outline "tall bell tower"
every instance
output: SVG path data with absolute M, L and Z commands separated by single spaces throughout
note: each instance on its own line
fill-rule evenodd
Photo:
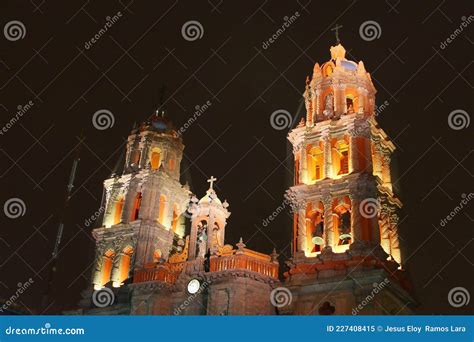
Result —
M 112 287 L 120 287 L 137 270 L 162 260 L 166 260 L 179 240 L 185 236 L 184 217 L 190 195 L 189 189 L 180 183 L 180 166 L 184 145 L 169 119 L 165 117 L 163 111 L 157 111 L 150 120 L 134 128 L 128 138 L 123 169 L 104 181 L 105 196 L 103 205 L 104 211 L 102 227 L 95 229 L 92 233 L 96 240 L 96 261 L 93 277 L 93 284 L 96 291 L 112 281 Z
M 296 209 L 294 213 L 293 255 L 286 281 L 296 299 L 292 308 L 293 314 L 317 314 L 319 309 L 324 305 L 322 312 L 327 312 L 326 306 L 335 307 L 335 314 L 348 314 L 363 294 L 370 290 L 372 285 L 387 277 L 391 280 L 392 290 L 402 296 L 395 300 L 387 299 L 384 305 L 387 310 L 405 305 L 399 301 L 409 301 L 402 290 L 403 276 L 403 261 L 399 246 L 397 225 L 398 221 L 397 210 L 403 205 L 393 192 L 390 169 L 390 156 L 396 148 L 375 120 L 375 89 L 370 76 L 361 61 L 357 63 L 345 58 L 346 51 L 340 43 L 330 49 L 331 59 L 322 65 L 315 64 L 311 80 L 307 77 L 304 97 L 306 108 L 306 118 L 287 136 L 293 147 L 295 167 L 294 184 L 286 193 Z M 367 307 L 364 312 L 371 313 L 379 312 L 381 308 Z

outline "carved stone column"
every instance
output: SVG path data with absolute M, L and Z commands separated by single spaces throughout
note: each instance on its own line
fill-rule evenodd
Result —
M 359 207 L 360 207 L 360 202 L 361 202 L 359 198 L 356 194 L 349 194 L 349 197 L 351 201 L 351 232 L 352 236 L 351 243 L 353 243 L 357 241 L 362 241 L 362 234 L 361 219 Z
M 359 163 L 359 154 L 357 149 L 355 133 L 352 129 L 349 132 L 349 157 L 350 155 L 349 164 L 349 169 L 350 173 L 360 172 Z
M 359 114 L 363 114 L 364 112 L 365 103 L 365 99 L 367 91 L 364 89 L 359 87 L 358 90 L 359 94 L 358 95 L 358 107 L 357 111 Z
M 305 144 L 301 144 L 300 151 L 300 158 L 301 168 L 300 172 L 301 178 L 299 179 L 301 184 L 302 183 L 306 184 L 308 183 L 307 160 L 306 148 Z
M 302 251 L 306 252 L 307 250 L 307 242 L 306 221 L 306 213 L 305 209 L 301 208 L 298 211 L 297 233 L 297 251 Z
M 324 145 L 324 172 L 325 178 L 332 178 L 332 152 L 331 139 L 329 133 L 323 137 Z
M 390 189 L 392 189 L 391 178 L 391 172 L 390 167 L 391 161 L 390 152 L 388 151 L 384 151 L 383 158 L 383 171 L 382 169 L 383 179 L 384 185 Z
M 327 195 L 323 197 L 324 212 L 324 231 L 325 247 L 329 246 L 333 248 L 335 243 L 334 238 L 334 227 L 333 223 L 334 221 L 332 207 L 332 197 L 329 195 Z
M 390 237 L 391 251 L 391 255 L 396 262 L 402 267 L 402 263 L 401 254 L 399 243 L 398 228 L 399 219 L 398 215 L 394 212 L 390 215 L 390 231 L 389 235 Z
M 387 254 L 391 255 L 390 228 L 390 216 L 391 210 L 386 203 L 381 206 L 379 218 L 380 232 L 380 243 L 382 247 Z

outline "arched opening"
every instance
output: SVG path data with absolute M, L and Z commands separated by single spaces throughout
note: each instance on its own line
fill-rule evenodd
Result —
M 172 220 L 172 224 L 171 225 L 172 231 L 176 233 L 176 231 L 178 223 L 179 218 L 178 211 L 178 205 L 175 203 L 173 206 Z
M 349 170 L 349 145 L 347 140 L 344 137 L 343 139 L 337 140 L 334 144 L 332 151 L 332 163 L 334 174 L 338 176 L 348 174 Z
M 154 252 L 153 257 L 153 261 L 156 263 L 158 263 L 162 261 L 162 253 L 160 249 L 156 249 Z
M 140 151 L 136 149 L 132 151 L 130 159 L 130 163 L 134 165 L 138 165 L 138 164 L 140 160 Z
M 324 157 L 322 143 L 321 141 L 318 145 L 314 146 L 308 145 L 307 163 L 307 167 L 308 177 L 310 181 L 316 181 L 322 179 L 324 175 L 323 173 L 324 165 Z
M 161 196 L 160 194 L 159 204 L 158 221 L 159 223 L 163 224 L 164 220 L 165 212 L 166 200 L 166 196 L 162 194 Z
M 119 286 L 121 286 L 125 280 L 129 278 L 131 263 L 131 261 L 133 253 L 133 249 L 131 246 L 127 246 L 127 247 L 123 249 L 120 262 L 120 282 Z
M 131 220 L 133 221 L 138 219 L 139 217 L 139 213 L 141 204 L 142 196 L 141 192 L 138 192 L 135 198 L 133 207 L 132 211 Z
M 335 199 L 333 205 L 333 224 L 335 235 L 335 252 L 342 252 L 346 250 L 349 246 L 351 242 L 352 238 L 351 223 L 351 204 L 350 200 L 348 196 L 344 196 L 343 198 L 339 199 Z
M 321 251 L 325 243 L 324 238 L 324 208 L 322 202 L 318 202 L 318 203 L 314 205 L 310 203 L 307 205 L 305 218 L 306 222 L 306 237 L 307 235 L 306 244 L 306 250 L 308 254 L 313 256 Z
M 330 62 L 324 64 L 322 69 L 322 73 L 324 77 L 328 77 L 332 75 L 333 72 L 335 67 L 334 63 Z
M 174 171 L 175 167 L 175 161 L 172 157 L 170 160 L 169 158 L 168 165 L 170 171 Z
M 104 253 L 102 266 L 102 270 L 101 275 L 102 273 L 101 282 L 102 286 L 104 286 L 110 281 L 113 264 L 113 260 L 115 256 L 115 254 L 113 250 L 109 249 Z
M 115 203 L 114 214 L 114 219 L 113 224 L 117 224 L 121 222 L 121 218 L 124 204 L 124 200 L 123 196 L 122 196 L 118 198 Z
M 161 149 L 157 148 L 153 148 L 151 153 L 150 160 L 151 168 L 152 170 L 156 170 L 160 167 L 162 154 L 161 151 Z

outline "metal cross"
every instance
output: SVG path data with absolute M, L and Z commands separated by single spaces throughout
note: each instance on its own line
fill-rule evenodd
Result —
M 331 31 L 335 31 L 336 39 L 336 40 L 338 44 L 340 43 L 339 34 L 339 29 L 343 27 L 342 25 L 335 24 L 337 25 L 335 27 L 331 29 Z

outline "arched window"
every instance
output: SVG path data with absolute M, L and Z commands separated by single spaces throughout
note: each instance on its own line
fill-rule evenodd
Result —
M 179 216 L 178 215 L 178 207 L 176 203 L 173 206 L 172 220 L 172 224 L 171 227 L 173 232 L 176 232 L 177 227 L 178 223 Z
M 130 268 L 131 264 L 131 260 L 133 253 L 133 249 L 131 246 L 127 246 L 127 247 L 123 249 L 120 262 L 120 284 L 122 284 L 125 280 L 129 278 Z
M 113 260 L 115 256 L 113 250 L 109 250 L 104 254 L 103 258 L 102 271 L 102 276 L 101 280 L 102 286 L 104 286 L 110 281 L 112 268 L 113 266 Z
M 114 214 L 114 219 L 113 224 L 117 224 L 121 222 L 121 217 L 123 209 L 124 203 L 124 199 L 122 196 L 116 201 L 115 205 Z
M 154 262 L 156 263 L 160 262 L 162 257 L 162 253 L 160 249 L 156 249 L 154 252 L 153 257 Z
M 332 157 L 333 161 L 333 169 L 336 175 L 343 175 L 349 173 L 349 145 L 345 139 L 341 139 L 336 142 L 333 148 L 333 153 Z
M 139 165 L 138 164 L 140 160 L 140 151 L 136 149 L 132 151 L 130 159 L 130 163 L 135 165 Z
M 160 167 L 162 154 L 161 151 L 161 149 L 157 148 L 153 148 L 150 158 L 151 169 L 156 170 Z
M 135 198 L 132 213 L 131 220 L 133 221 L 138 219 L 139 217 L 139 213 L 141 204 L 142 196 L 141 192 L 138 192 Z
M 158 220 L 159 223 L 163 224 L 164 220 L 165 212 L 166 200 L 166 196 L 162 194 L 163 195 L 160 195 L 159 203 Z
M 307 167 L 308 172 L 309 180 L 312 181 L 318 180 L 323 178 L 323 172 L 324 158 L 323 151 L 321 146 L 310 147 L 308 154 Z
M 173 171 L 175 167 L 175 161 L 172 157 L 168 162 L 170 172 L 171 171 Z

